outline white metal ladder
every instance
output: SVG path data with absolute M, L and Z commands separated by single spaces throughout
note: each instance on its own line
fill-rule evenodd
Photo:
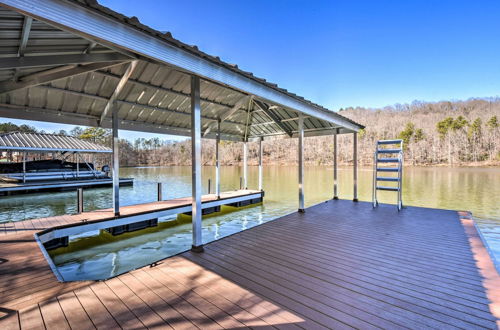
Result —
M 403 205 L 402 200 L 402 182 L 403 160 L 403 140 L 382 140 L 377 142 L 374 157 L 373 186 L 372 196 L 373 208 L 378 207 L 377 192 L 378 190 L 387 191 L 392 191 L 397 192 L 397 202 L 398 212 L 402 209 Z M 378 186 L 379 182 L 393 182 L 398 184 L 395 186 Z M 382 174 L 389 174 L 389 176 L 379 176 Z M 396 176 L 390 176 L 391 173 L 396 173 Z M 391 148 L 396 145 L 399 147 Z M 384 146 L 390 146 L 387 148 Z

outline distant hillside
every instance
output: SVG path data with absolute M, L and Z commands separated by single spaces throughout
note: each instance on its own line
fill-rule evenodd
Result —
M 375 142 L 380 139 L 402 138 L 405 142 L 405 156 L 407 164 L 418 165 L 437 165 L 441 164 L 460 165 L 500 165 L 500 98 L 472 99 L 466 101 L 420 102 L 416 101 L 411 104 L 400 104 L 380 109 L 354 108 L 340 109 L 341 114 L 367 126 L 359 135 L 359 159 L 361 164 L 367 165 L 372 163 Z M 138 139 L 132 142 L 121 140 L 121 166 L 136 166 L 187 165 L 191 165 L 190 141 L 176 142 L 160 140 L 161 136 L 153 139 Z M 297 139 L 277 138 L 264 141 L 264 164 L 296 164 L 297 154 Z M 333 161 L 333 136 L 310 137 L 305 139 L 305 162 L 312 165 L 331 165 Z M 104 144 L 110 144 L 109 130 L 94 128 L 82 129 L 77 127 L 70 132 L 62 131 L 58 134 L 68 134 Z M 221 142 L 221 164 L 226 165 L 239 165 L 242 159 L 242 144 L 234 142 Z M 339 136 L 339 163 L 344 164 L 352 163 L 352 134 Z M 203 140 L 202 157 L 204 165 L 214 164 L 215 141 L 211 140 Z M 21 127 L 9 123 L 0 125 L 0 133 L 14 130 L 35 131 L 33 127 L 25 126 Z M 257 143 L 249 143 L 249 164 L 257 164 Z M 100 164 L 111 162 L 107 159 L 98 159 Z
M 500 164 L 500 98 L 490 99 L 474 99 L 463 101 L 429 103 L 416 101 L 411 104 L 396 105 L 380 109 L 350 108 L 340 110 L 341 114 L 367 126 L 359 135 L 359 159 L 361 164 L 371 165 L 375 143 L 379 139 L 403 138 L 405 142 L 406 164 L 423 165 L 449 164 L 456 165 L 486 165 Z M 149 147 L 141 147 L 147 140 L 129 149 L 137 151 L 135 160 L 141 164 L 159 165 L 167 164 L 190 165 L 190 142 L 170 143 L 153 148 Z M 296 164 L 297 139 L 275 139 L 264 141 L 264 162 L 268 164 Z M 305 138 L 305 160 L 308 164 L 321 165 L 331 165 L 333 161 L 333 136 Z M 223 142 L 221 150 L 221 164 L 230 165 L 240 164 L 242 157 L 241 143 Z M 339 162 L 343 164 L 352 163 L 352 134 L 339 136 Z M 203 159 L 205 164 L 214 164 L 214 141 L 203 141 Z M 257 143 L 249 143 L 249 164 L 257 164 Z

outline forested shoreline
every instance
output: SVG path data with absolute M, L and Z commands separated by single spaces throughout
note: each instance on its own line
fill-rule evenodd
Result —
M 375 143 L 379 139 L 402 138 L 405 142 L 405 164 L 422 166 L 431 165 L 500 165 L 500 98 L 480 98 L 463 101 L 421 102 L 416 101 L 410 104 L 398 104 L 379 109 L 357 108 L 340 109 L 339 113 L 366 126 L 359 134 L 358 145 L 360 165 L 371 165 Z M 122 166 L 150 166 L 191 165 L 190 140 L 176 141 L 163 140 L 159 137 L 151 139 L 138 139 L 134 141 L 120 140 L 120 161 Z M 297 139 L 273 138 L 263 142 L 264 164 L 296 165 L 297 155 Z M 305 162 L 311 165 L 331 165 L 333 161 L 333 136 L 321 136 L 305 138 Z M 110 144 L 110 135 L 108 130 L 97 128 L 83 128 L 77 127 L 70 132 L 60 131 L 59 134 L 66 134 L 108 145 Z M 222 141 L 220 153 L 222 165 L 239 165 L 242 160 L 242 143 Z M 344 165 L 352 163 L 352 134 L 340 135 L 338 140 L 339 154 L 339 163 Z M 202 160 L 204 165 L 214 165 L 215 140 L 203 140 L 202 151 Z M 33 126 L 18 126 L 7 123 L 0 125 L 0 132 L 16 131 L 37 131 Z M 249 142 L 249 164 L 253 165 L 257 164 L 258 150 L 257 143 Z M 98 162 L 106 162 L 104 158 Z

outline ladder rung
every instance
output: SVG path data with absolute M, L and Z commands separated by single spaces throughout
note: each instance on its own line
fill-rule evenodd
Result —
M 399 144 L 403 141 L 401 140 L 381 140 L 376 143 L 380 145 L 383 144 Z
M 399 159 L 397 158 L 378 158 L 377 161 L 383 163 L 395 163 L 399 162 Z
M 401 149 L 377 149 L 377 153 L 397 153 L 401 152 Z
M 377 171 L 384 172 L 398 172 L 399 170 L 399 168 L 387 167 L 383 167 L 381 168 L 377 168 Z
M 398 178 L 388 177 L 377 177 L 376 180 L 379 181 L 383 181 L 398 182 L 399 179 Z
M 376 189 L 378 190 L 393 191 L 397 191 L 400 190 L 396 187 L 391 187 L 381 186 L 377 186 Z

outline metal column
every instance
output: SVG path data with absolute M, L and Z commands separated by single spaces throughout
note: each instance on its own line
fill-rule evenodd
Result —
M 199 77 L 193 76 L 191 78 L 191 133 L 192 155 L 192 234 L 193 238 L 192 247 L 192 252 L 203 252 L 202 237 L 202 220 L 201 197 L 202 188 L 201 175 L 201 115 L 200 92 L 200 81 Z
M 356 202 L 358 201 L 357 190 L 358 173 L 357 168 L 358 164 L 357 163 L 357 132 L 353 133 L 353 201 Z
M 120 214 L 119 195 L 119 148 L 118 125 L 118 108 L 115 103 L 112 106 L 112 156 L 113 160 L 112 162 L 113 170 L 112 174 L 113 188 L 113 207 L 115 216 L 118 216 Z
M 298 174 L 299 196 L 299 205 L 298 212 L 305 213 L 304 200 L 304 192 L 303 188 L 304 176 L 304 169 L 303 171 L 304 163 L 303 155 L 304 151 L 304 120 L 303 115 L 304 114 L 300 113 L 298 123 Z
M 336 129 L 335 128 L 333 144 L 334 142 L 334 157 L 333 162 L 334 185 L 334 194 L 333 198 L 334 200 L 338 200 L 338 171 L 337 152 L 338 154 L 337 145 L 337 139 L 338 129 Z
M 248 187 L 248 168 L 247 164 L 248 152 L 248 147 L 247 142 L 244 142 L 243 145 L 243 189 L 247 189 Z
M 220 139 L 220 130 L 221 120 L 219 119 L 217 123 L 217 134 L 216 138 L 215 155 L 216 156 L 215 167 L 216 172 L 215 175 L 215 193 L 218 200 L 220 197 L 220 161 L 219 157 Z
M 259 162 L 258 167 L 259 165 L 258 172 L 258 188 L 261 192 L 263 189 L 263 166 L 262 162 L 263 156 L 263 149 L 262 144 L 263 138 L 262 136 L 259 140 Z

